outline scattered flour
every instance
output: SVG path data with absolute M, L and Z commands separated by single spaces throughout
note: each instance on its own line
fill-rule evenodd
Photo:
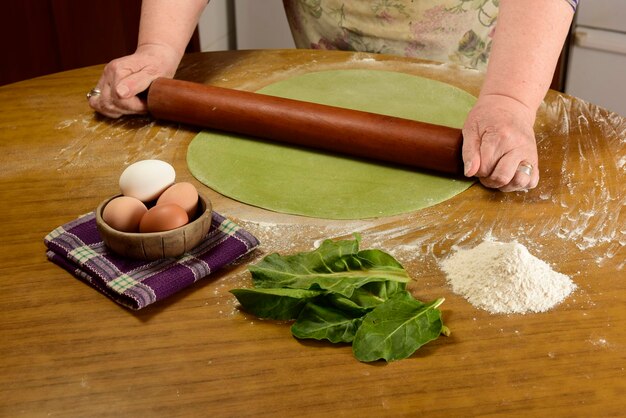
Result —
M 564 300 L 576 287 L 568 276 L 554 271 L 549 265 L 529 253 L 525 246 L 516 242 L 504 243 L 490 240 L 485 240 L 473 249 L 459 249 L 439 264 L 445 273 L 454 293 L 461 295 L 476 307 L 495 313 L 505 314 L 512 313 L 545 312 Z

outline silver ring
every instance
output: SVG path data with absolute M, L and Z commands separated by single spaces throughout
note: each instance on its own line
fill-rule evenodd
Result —
M 533 170 L 533 166 L 529 163 L 525 162 L 521 162 L 519 166 L 517 170 L 517 171 L 525 174 L 529 176 L 531 176 Z
M 93 88 L 86 94 L 87 99 L 90 99 L 91 97 L 95 97 L 100 95 L 101 94 L 101 90 L 97 88 Z

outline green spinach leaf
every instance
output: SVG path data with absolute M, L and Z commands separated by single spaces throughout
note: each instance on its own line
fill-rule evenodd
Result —
M 328 301 L 332 305 L 339 309 L 354 313 L 359 313 L 363 315 L 370 311 L 375 307 L 382 303 L 399 291 L 404 290 L 406 286 L 404 282 L 386 281 L 384 282 L 374 282 L 368 283 L 359 288 L 355 289 L 351 297 L 348 298 L 340 294 L 329 293 L 324 296 L 324 300 Z
M 391 256 L 379 250 L 359 251 L 359 237 L 352 241 L 337 241 L 325 240 L 317 250 L 289 256 L 281 256 L 277 254 L 269 255 L 256 265 L 248 267 L 252 274 L 254 285 L 259 288 L 279 288 L 283 287 L 301 289 L 319 289 L 337 293 L 346 297 L 350 298 L 356 289 L 368 283 L 391 281 L 402 283 L 407 283 L 410 279 L 403 267 Z
M 291 330 L 293 336 L 302 339 L 315 339 L 319 340 L 326 339 L 333 343 L 348 342 L 352 341 L 362 320 L 361 316 L 355 316 L 340 310 L 327 306 L 318 305 L 314 303 L 308 303 L 301 312 L 296 322 L 292 325 Z
M 277 288 L 273 289 L 232 289 L 230 291 L 237 299 L 244 310 L 257 316 L 263 318 L 282 320 L 287 320 L 296 319 L 307 302 L 323 294 L 323 291 L 296 289 Z
M 292 334 L 295 338 L 325 340 L 335 343 L 352 343 L 354 356 L 361 361 L 375 361 L 381 359 L 391 361 L 409 357 L 421 346 L 443 334 L 448 335 L 450 330 L 442 324 L 441 312 L 437 309 L 443 299 L 426 304 L 414 299 L 405 287 L 410 278 L 402 266 L 391 255 L 379 250 L 359 250 L 360 237 L 355 234 L 355 240 L 337 241 L 325 240 L 317 250 L 288 256 L 273 254 L 266 257 L 255 266 L 250 266 L 254 289 L 231 289 L 244 310 L 263 318 L 286 320 L 296 320 L 291 327 Z
M 376 282 L 368 283 L 357 289 L 355 291 L 350 299 L 356 303 L 359 306 L 366 308 L 373 308 L 384 302 L 397 293 L 406 289 L 406 283 L 393 281 L 385 281 L 383 282 Z
M 442 298 L 426 304 L 414 299 L 409 292 L 404 291 L 399 293 L 375 308 L 365 316 L 353 342 L 353 353 L 358 360 L 366 362 L 382 359 L 389 361 L 403 359 L 409 357 L 421 346 L 439 337 L 442 332 L 449 332 L 444 326 L 441 317 L 441 312 L 437 309 L 443 302 Z

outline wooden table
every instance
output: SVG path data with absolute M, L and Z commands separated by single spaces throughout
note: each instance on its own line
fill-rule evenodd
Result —
M 185 166 L 186 147 L 198 130 L 139 117 L 111 120 L 97 116 L 88 107 L 84 94 L 96 83 L 101 66 L 50 75 L 0 88 L 0 206 L 1 333 L 0 415 L 5 416 L 340 416 L 623 416 L 626 405 L 626 119 L 566 95 L 549 93 L 536 125 L 543 178 L 538 188 L 526 193 L 503 194 L 476 186 L 442 204 L 404 216 L 360 221 L 330 221 L 279 214 L 244 205 L 209 191 L 216 210 L 244 226 L 262 241 L 261 248 L 241 262 L 160 303 L 135 313 L 122 308 L 46 260 L 43 237 L 57 226 L 94 209 L 101 200 L 117 192 L 117 178 L 125 166 L 139 159 L 158 158 L 174 164 L 180 180 L 196 182 Z M 392 363 L 362 364 L 353 358 L 350 347 L 293 339 L 288 324 L 259 320 L 238 310 L 229 288 L 251 286 L 246 265 L 273 251 L 285 254 L 311 249 L 320 239 L 346 237 L 357 231 L 363 235 L 363 248 L 380 248 L 395 255 L 414 279 L 411 288 L 418 299 L 446 298 L 442 313 L 453 334 L 422 347 L 412 358 Z M 579 289 L 562 304 L 545 314 L 495 315 L 477 309 L 451 291 L 437 263 L 454 245 L 475 246 L 488 234 L 502 241 L 518 240 L 534 254 L 574 280 Z M 325 69 L 368 68 L 398 71 L 434 78 L 477 93 L 481 82 L 481 74 L 449 66 L 374 55 L 313 51 L 246 51 L 187 55 L 177 77 L 216 85 L 252 90 L 296 74 Z

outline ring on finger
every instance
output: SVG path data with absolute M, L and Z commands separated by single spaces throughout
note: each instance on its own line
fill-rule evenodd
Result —
M 86 95 L 87 99 L 91 99 L 89 98 L 94 97 L 101 95 L 101 90 L 97 88 L 92 88 Z
M 519 172 L 526 174 L 527 176 L 531 176 L 534 167 L 533 166 L 533 165 L 527 162 L 521 162 L 518 167 L 517 170 Z

